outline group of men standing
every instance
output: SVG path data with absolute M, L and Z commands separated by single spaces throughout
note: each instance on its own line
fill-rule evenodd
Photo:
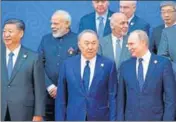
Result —
M 176 120 L 176 51 L 174 47 L 174 42 L 176 30 L 176 4 L 173 2 L 162 2 L 161 7 L 161 13 L 165 24 L 160 32 L 159 37 L 155 28 L 153 32 L 152 40 L 149 39 L 149 24 L 142 19 L 135 15 L 136 5 L 136 1 L 120 1 L 120 12 L 113 13 L 109 8 L 109 1 L 105 0 L 92 1 L 95 11 L 82 17 L 80 21 L 79 31 L 78 35 L 70 31 L 71 21 L 71 17 L 69 13 L 63 10 L 58 10 L 51 16 L 51 25 L 52 33 L 43 36 L 38 52 L 34 52 L 21 45 L 21 41 L 25 30 L 25 26 L 23 21 L 16 19 L 10 19 L 5 22 L 3 33 L 3 40 L 1 53 L 2 61 L 2 85 L 1 120 L 18 120 L 39 121 L 43 120 L 50 121 L 58 120 L 77 121 L 88 121 L 129 120 L 138 121 L 136 120 L 146 121 L 151 120 L 155 121 L 168 120 Z M 169 59 L 153 54 L 154 47 L 157 47 L 157 54 L 170 57 Z

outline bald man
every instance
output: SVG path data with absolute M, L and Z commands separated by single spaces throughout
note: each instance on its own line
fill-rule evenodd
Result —
M 113 60 L 116 62 L 116 67 L 117 71 L 121 63 L 130 57 L 130 54 L 127 47 L 126 48 L 127 40 L 128 36 L 126 35 L 128 30 L 128 21 L 126 16 L 122 13 L 114 13 L 111 17 L 110 21 L 110 25 L 112 32 L 112 33 L 103 38 L 100 42 L 100 54 Z
M 134 1 L 130 0 L 132 1 L 120 1 L 120 12 L 125 14 L 127 17 L 129 25 L 129 28 L 128 33 L 130 33 L 135 30 L 139 29 L 140 30 L 144 30 L 149 36 L 150 25 L 145 21 L 139 17 L 135 15 L 136 8 L 137 2 L 138 1 L 132 0 Z

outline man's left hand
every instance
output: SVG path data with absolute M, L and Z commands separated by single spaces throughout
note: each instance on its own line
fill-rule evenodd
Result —
M 43 120 L 42 116 L 33 116 L 33 120 L 31 121 L 42 121 Z

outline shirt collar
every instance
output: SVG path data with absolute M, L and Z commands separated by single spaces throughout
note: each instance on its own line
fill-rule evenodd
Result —
M 151 55 L 151 51 L 150 53 L 149 49 L 145 55 L 140 58 L 142 58 L 144 62 L 149 62 Z M 139 58 L 138 59 L 139 61 Z
M 167 28 L 168 27 L 165 23 L 165 28 Z M 172 26 L 176 25 L 176 22 L 172 25 Z
M 81 53 L 81 59 L 84 64 L 86 64 L 86 61 L 89 59 L 86 59 Z M 90 61 L 90 65 L 91 65 L 96 61 L 96 57 L 98 56 L 93 57 L 93 58 L 88 61 Z
M 105 21 L 107 19 L 108 11 L 108 10 L 102 15 L 101 15 L 104 19 Z M 99 16 L 100 16 L 96 11 L 96 19 L 97 21 Z
M 6 54 L 9 55 L 9 53 L 13 52 L 15 56 L 16 55 L 19 53 L 21 47 L 21 43 L 19 46 L 12 51 L 10 51 L 7 47 L 6 50 Z
M 134 16 L 134 13 L 128 20 L 129 25 Z
M 122 41 L 123 40 L 123 36 L 119 38 L 118 38 L 112 34 L 111 33 L 112 39 L 113 40 L 118 40 Z

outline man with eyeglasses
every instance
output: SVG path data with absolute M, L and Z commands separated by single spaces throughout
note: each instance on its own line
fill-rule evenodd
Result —
M 160 25 L 153 29 L 152 35 L 151 39 L 150 48 L 152 52 L 157 53 L 159 44 L 160 42 L 162 32 L 164 28 L 170 27 L 174 25 L 176 20 L 175 11 L 176 11 L 175 6 L 174 4 L 176 4 L 172 1 L 164 1 L 162 2 L 161 2 L 160 6 L 161 12 L 161 16 L 164 22 L 164 23 Z
M 173 15 L 175 19 L 174 23 L 173 21 L 173 26 L 171 27 L 169 27 L 163 30 L 160 43 L 159 45 L 158 54 L 161 55 L 165 56 L 169 58 L 171 60 L 173 69 L 175 74 L 175 81 L 176 79 L 176 47 L 175 49 L 176 41 L 176 2 L 173 2 Z

